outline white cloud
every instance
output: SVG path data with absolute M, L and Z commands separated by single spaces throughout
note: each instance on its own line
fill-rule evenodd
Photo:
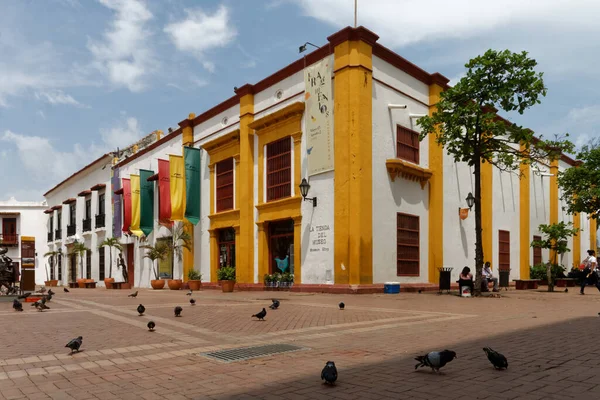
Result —
M 199 59 L 202 63 L 203 67 L 212 73 L 215 69 L 214 63 L 206 59 L 206 52 L 215 48 L 225 47 L 233 41 L 237 34 L 235 29 L 229 19 L 229 10 L 226 6 L 221 6 L 212 14 L 205 13 L 201 8 L 191 9 L 186 9 L 187 18 L 182 21 L 179 21 L 166 25 L 163 32 L 167 33 L 178 50 L 191 53 Z
M 115 12 L 115 16 L 101 42 L 89 40 L 88 47 L 95 58 L 95 65 L 108 77 L 109 81 L 118 87 L 125 87 L 131 91 L 136 92 L 143 90 L 145 86 L 144 78 L 152 72 L 155 61 L 150 45 L 151 32 L 146 24 L 154 17 L 142 0 L 98 0 L 105 6 Z
M 106 149 L 114 149 L 118 147 L 122 148 L 130 145 L 135 142 L 143 136 L 143 132 L 136 118 L 130 117 L 119 123 L 115 126 L 109 129 L 101 130 L 101 136 L 104 144 L 109 147 Z
M 207 80 L 201 79 L 195 76 L 193 76 L 189 79 L 191 79 L 192 83 L 198 87 L 202 87 L 207 86 L 209 82 Z
M 571 120 L 580 124 L 596 125 L 600 123 L 600 105 L 594 105 L 578 108 L 574 108 L 569 111 L 568 116 Z
M 46 119 L 46 115 L 45 114 L 42 110 L 38 110 L 36 114 L 42 118 L 42 119 Z
M 503 0 L 494 2 L 486 1 L 460 0 L 449 1 L 445 0 L 413 1 L 408 0 L 371 0 L 367 2 L 359 2 L 358 17 L 359 24 L 369 28 L 385 38 L 385 42 L 393 46 L 402 46 L 419 42 L 432 41 L 442 38 L 467 38 L 505 26 L 515 24 L 542 25 L 550 30 L 561 29 L 568 27 L 598 30 L 596 16 L 600 14 L 600 2 L 593 0 L 548 0 L 542 1 Z M 352 25 L 354 17 L 353 1 L 345 0 L 291 0 L 299 5 L 306 14 L 337 27 Z
M 65 93 L 61 90 L 56 90 L 52 91 L 36 92 L 35 97 L 39 100 L 44 101 L 50 104 L 55 105 L 70 105 L 82 108 L 91 108 L 88 106 L 83 104 L 76 100 L 70 95 Z

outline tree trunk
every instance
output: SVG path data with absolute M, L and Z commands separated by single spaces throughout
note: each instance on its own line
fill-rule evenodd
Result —
M 548 292 L 553 292 L 554 287 L 554 283 L 552 279 L 552 264 L 550 263 L 548 263 L 547 268 L 547 274 L 548 288 Z
M 112 278 L 112 246 L 110 246 L 109 249 L 109 278 Z
M 476 236 L 475 261 L 476 275 L 474 292 L 476 296 L 480 296 L 481 292 L 482 272 L 484 261 L 482 231 L 482 221 L 481 198 L 481 168 L 480 155 L 475 153 L 475 159 L 477 160 L 474 166 L 475 186 L 475 224 Z

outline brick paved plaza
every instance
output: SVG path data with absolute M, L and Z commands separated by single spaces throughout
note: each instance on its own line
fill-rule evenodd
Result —
M 129 292 L 100 289 L 74 289 L 65 294 L 60 287 L 50 304 L 51 310 L 40 313 L 24 302 L 24 313 L 13 312 L 11 303 L 0 303 L 1 330 L 0 365 L 0 399 L 179 399 L 226 398 L 315 399 L 319 398 L 364 399 L 391 398 L 400 399 L 463 398 L 494 399 L 600 399 L 598 332 L 600 328 L 600 295 L 589 288 L 585 297 L 576 291 L 551 293 L 516 291 L 502 292 L 502 298 L 461 298 L 449 295 L 403 293 L 399 295 L 340 295 L 252 292 L 225 294 L 212 290 L 193 293 L 198 305 L 191 307 L 186 292 L 140 290 L 137 299 L 127 298 Z M 275 343 L 299 345 L 302 350 L 247 360 L 225 363 L 200 355 L 209 351 Z M 438 375 L 425 369 L 414 371 L 414 355 L 446 348 L 456 351 L 459 356 Z M 495 371 L 481 350 L 486 345 L 505 354 L 510 362 L 508 371 Z M 327 360 L 334 360 L 340 374 L 335 387 L 321 385 L 320 372 Z M 274 295 L 281 300 L 280 310 L 268 312 L 265 322 L 254 321 L 250 316 L 269 304 Z M 78 335 L 84 336 L 82 352 L 71 357 L 65 343 Z M 177 304 L 185 308 L 181 318 L 173 317 L 173 309 Z M 157 323 L 156 332 L 149 332 L 145 326 L 151 318 Z M 135 309 L 141 302 L 146 308 L 145 316 L 138 316 Z M 346 302 L 346 311 L 337 310 L 339 301 Z

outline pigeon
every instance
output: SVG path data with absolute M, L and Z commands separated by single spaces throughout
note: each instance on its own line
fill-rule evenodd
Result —
M 16 311 L 23 311 L 23 306 L 21 302 L 20 302 L 16 299 L 14 299 L 13 302 L 13 309 Z
M 567 293 L 568 293 L 568 288 L 565 288 L 564 292 Z
M 506 357 L 503 355 L 488 347 L 484 348 L 483 349 L 483 350 L 486 354 L 489 361 L 491 362 L 495 369 L 500 370 L 505 369 L 508 367 L 508 363 Z
M 321 373 L 321 379 L 325 381 L 326 385 L 327 384 L 333 385 L 337 379 L 337 370 L 334 362 L 332 361 L 327 361 L 327 362 Z
M 39 291 L 39 293 L 43 293 L 42 294 L 46 292 L 46 288 L 43 286 L 42 286 Z
M 422 293 L 422 289 L 419 289 L 418 292 L 420 295 Z
M 22 295 L 18 296 L 18 299 L 25 299 L 31 295 L 31 292 L 28 292 Z
M 51 308 L 47 306 L 46 306 L 45 302 L 41 302 L 39 305 L 38 311 L 43 312 L 43 310 L 48 310 Z
M 127 296 L 129 297 L 136 298 L 138 294 L 138 291 L 137 291 L 133 293 L 129 295 Z
M 196 299 L 191 298 L 189 301 L 192 306 L 195 306 L 196 301 L 194 300 Z
M 70 292 L 67 288 L 63 288 L 63 289 L 65 293 L 69 293 Z
M 40 302 L 38 301 L 34 302 L 30 305 L 33 307 L 39 308 Z M 599 314 L 600 316 L 600 313 Z
M 439 372 L 440 368 L 444 367 L 446 364 L 456 358 L 456 352 L 448 350 L 443 350 L 445 351 L 437 352 L 438 351 L 431 352 L 425 355 L 416 357 L 415 360 L 419 361 L 419 364 L 415 365 L 415 369 L 426 366 L 430 367 L 434 371 Z
M 71 349 L 71 355 L 75 351 L 79 352 L 81 350 L 79 350 L 82 344 L 82 336 L 80 336 L 76 338 L 71 340 L 65 347 L 67 347 Z
M 155 325 L 154 321 L 149 321 L 147 325 L 147 326 L 149 330 L 149 331 L 153 332 L 155 328 Z
M 264 317 L 265 317 L 267 313 L 265 308 L 264 308 L 258 313 L 251 316 L 254 317 L 258 318 L 258 320 L 263 320 L 264 322 Z
M 182 309 L 183 311 L 182 307 L 178 306 L 176 306 L 174 310 L 175 317 L 180 317 L 181 315 Z
M 280 304 L 279 300 L 275 299 L 272 299 L 272 303 L 269 307 L 270 309 L 275 310 L 280 306 Z
M 193 292 L 194 291 L 190 290 L 188 291 L 190 292 L 186 293 L 187 296 L 191 296 Z
M 48 295 L 52 296 L 56 293 L 51 290 L 53 289 L 51 289 L 48 290 Z
M 339 303 L 339 308 L 340 310 L 344 310 L 345 306 L 346 305 L 342 302 Z
M 53 296 L 49 294 L 48 294 L 45 299 L 47 302 L 51 301 L 51 300 Z
M 141 317 L 143 315 L 145 311 L 145 307 L 141 304 L 137 307 L 137 311 Z

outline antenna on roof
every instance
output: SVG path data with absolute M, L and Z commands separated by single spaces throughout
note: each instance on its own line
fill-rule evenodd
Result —
M 357 25 L 357 4 L 358 0 L 354 0 L 354 26 L 356 29 Z

